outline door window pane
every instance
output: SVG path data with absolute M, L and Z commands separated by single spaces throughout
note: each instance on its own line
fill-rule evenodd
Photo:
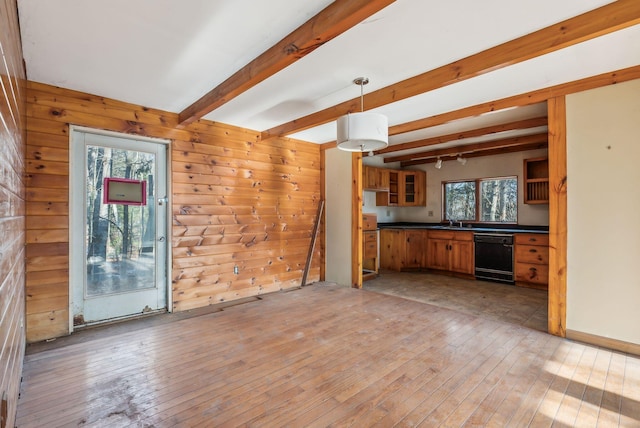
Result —
M 86 248 L 86 296 L 100 296 L 155 287 L 155 204 L 153 179 L 155 168 L 155 156 L 149 153 L 88 145 L 86 178 L 87 198 L 86 203 L 87 209 L 85 242 Z M 106 177 L 122 178 L 147 181 L 147 204 L 143 206 L 122 204 L 103 204 L 103 184 Z

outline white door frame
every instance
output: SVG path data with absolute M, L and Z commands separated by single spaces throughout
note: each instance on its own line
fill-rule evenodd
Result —
M 70 158 L 69 169 L 69 302 L 68 310 L 69 314 L 69 332 L 74 332 L 73 311 L 74 285 L 79 281 L 84 283 L 84 276 L 83 271 L 84 245 L 74 245 L 78 240 L 78 235 L 81 235 L 80 241 L 84 240 L 84 224 L 86 219 L 72 208 L 79 202 L 84 203 L 84 194 L 85 168 L 74 168 L 74 165 L 84 164 L 84 160 L 80 156 L 85 151 L 75 150 L 73 137 L 79 133 L 86 133 L 145 142 L 159 143 L 167 146 L 166 167 L 167 211 L 171 205 L 171 168 L 170 170 L 171 160 L 170 140 L 109 131 L 74 125 L 69 125 L 69 153 Z M 167 295 L 166 297 L 167 311 L 172 313 L 173 307 L 171 280 L 172 253 L 171 248 L 171 212 L 168 211 L 166 217 L 166 255 L 165 259 L 166 281 L 165 287 Z

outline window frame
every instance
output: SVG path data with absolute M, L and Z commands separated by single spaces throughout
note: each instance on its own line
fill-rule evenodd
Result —
M 485 177 L 472 179 L 446 180 L 441 182 L 441 215 L 442 223 L 448 223 L 446 206 L 446 194 L 445 185 L 451 183 L 460 183 L 471 182 L 475 183 L 475 220 L 461 220 L 465 223 L 470 224 L 504 224 L 508 225 L 513 224 L 518 224 L 518 220 L 520 208 L 519 205 L 520 186 L 519 177 L 516 175 L 511 175 L 509 176 Z M 503 179 L 516 179 L 516 220 L 512 222 L 486 221 L 478 220 L 481 215 L 481 200 L 480 196 L 481 182 L 485 181 L 500 180 Z

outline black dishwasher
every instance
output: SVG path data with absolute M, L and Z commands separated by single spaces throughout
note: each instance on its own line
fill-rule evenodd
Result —
M 475 253 L 475 277 L 477 278 L 514 284 L 514 275 L 513 268 L 514 264 L 513 247 L 513 234 L 491 233 L 474 233 Z

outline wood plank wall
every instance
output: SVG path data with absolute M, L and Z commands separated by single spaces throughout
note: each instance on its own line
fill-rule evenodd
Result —
M 0 355 L 0 426 L 14 426 L 14 422 L 21 376 L 25 345 L 24 319 L 25 315 L 25 272 L 24 268 L 25 220 L 24 169 L 25 137 L 25 75 L 23 65 L 16 5 L 15 0 L 2 0 L 0 4 L 0 49 L 4 61 L 0 61 L 0 262 Z
M 172 285 L 174 310 L 180 311 L 293 287 L 300 285 L 320 196 L 320 151 L 318 145 L 283 138 L 260 143 L 258 132 L 206 121 L 195 122 L 184 129 L 177 129 L 178 115 L 33 82 L 28 82 L 27 103 L 27 313 L 27 341 L 37 341 L 66 334 L 69 330 L 68 227 L 69 124 L 167 139 L 171 140 L 172 234 Z M 320 253 L 317 249 L 309 278 L 310 282 L 319 280 Z M 237 276 L 232 271 L 236 264 L 240 268 Z

